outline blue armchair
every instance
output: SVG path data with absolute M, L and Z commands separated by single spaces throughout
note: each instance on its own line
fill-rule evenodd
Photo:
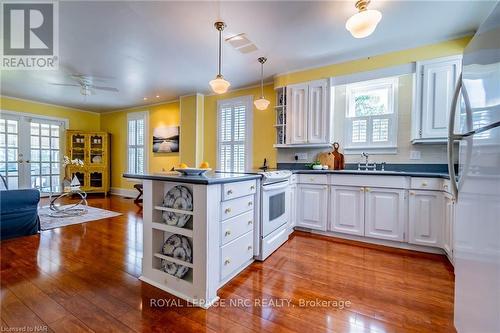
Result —
M 40 229 L 40 223 L 37 209 L 40 198 L 40 192 L 35 189 L 20 189 L 16 190 L 0 190 L 0 239 L 2 240 L 10 238 L 36 234 Z

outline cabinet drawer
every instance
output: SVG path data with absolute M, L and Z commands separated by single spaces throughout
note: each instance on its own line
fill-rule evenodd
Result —
M 299 178 L 298 179 L 299 183 L 308 184 L 321 184 L 325 185 L 328 184 L 328 178 L 326 174 L 299 174 Z
M 237 269 L 241 267 L 244 263 L 252 259 L 253 255 L 253 232 L 249 232 L 225 245 L 221 249 L 221 280 L 225 279 L 229 275 Z
M 411 183 L 410 187 L 411 189 L 424 190 L 440 190 L 438 191 L 444 190 L 443 185 L 443 179 L 439 178 L 428 178 L 412 177 L 411 179 Z
M 222 189 L 222 200 L 228 200 L 237 198 L 245 196 L 256 193 L 256 180 L 251 180 L 247 181 L 223 184 Z
M 236 216 L 225 221 L 221 225 L 220 233 L 221 245 L 224 245 L 233 240 L 248 232 L 253 230 L 254 220 L 254 214 L 253 210 L 246 213 Z
M 225 201 L 221 203 L 221 219 L 223 221 L 248 211 L 253 211 L 254 205 L 254 195 L 250 195 L 248 196 L 236 199 Z
M 293 174 L 290 178 L 290 184 L 296 184 L 298 180 L 298 175 Z

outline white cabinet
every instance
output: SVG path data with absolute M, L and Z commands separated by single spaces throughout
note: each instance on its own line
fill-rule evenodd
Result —
M 447 136 L 448 121 L 450 112 L 451 105 L 455 89 L 461 70 L 462 55 L 434 59 L 416 63 L 416 80 L 414 92 L 414 107 L 412 121 L 412 138 L 413 142 L 444 142 Z
M 297 217 L 296 226 L 325 231 L 327 223 L 327 208 L 328 192 L 326 185 L 313 185 L 299 184 L 297 188 L 297 199 L 299 203 L 297 213 Z
M 287 144 L 330 144 L 330 117 L 328 107 L 328 86 L 326 80 L 318 80 L 299 84 L 291 85 L 287 87 L 287 102 L 288 100 L 286 131 L 287 131 L 286 140 Z
M 454 216 L 454 207 L 455 205 L 453 197 L 449 194 L 445 194 L 445 204 L 443 234 L 443 242 L 442 246 L 451 262 L 453 263 L 454 258 L 453 257 L 453 238 Z
M 404 239 L 407 212 L 405 198 L 405 191 L 401 189 L 379 188 L 347 186 L 332 186 L 330 190 L 330 203 L 331 211 L 329 227 L 331 231 L 342 233 L 368 237 L 398 241 L 403 241 Z
M 297 185 L 293 183 L 290 187 L 289 206 L 289 214 L 288 225 L 288 229 L 290 233 L 293 231 L 293 227 L 296 225 L 297 213 L 297 198 L 296 200 L 297 192 Z
M 328 132 L 327 123 L 328 116 L 327 103 L 326 95 L 327 97 L 327 84 L 324 80 L 309 82 L 309 90 L 308 99 L 309 101 L 307 135 L 308 143 L 329 143 L 327 136 Z
M 404 239 L 407 211 L 405 203 L 405 191 L 400 189 L 365 188 L 365 222 L 364 235 L 369 237 L 399 241 L 403 241 Z
M 331 210 L 330 219 L 330 230 L 337 232 L 363 236 L 364 234 L 364 187 L 336 186 L 332 186 L 330 189 L 330 206 Z
M 442 239 L 444 215 L 444 198 L 442 192 L 432 191 L 415 191 L 411 190 L 409 194 L 409 243 L 428 246 L 441 247 Z
M 288 111 L 287 118 L 287 128 L 286 143 L 295 144 L 302 144 L 307 143 L 308 108 L 308 84 L 297 84 L 287 88 Z

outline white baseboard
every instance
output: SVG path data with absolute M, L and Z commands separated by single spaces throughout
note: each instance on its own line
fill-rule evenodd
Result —
M 110 191 L 112 195 L 116 195 L 131 198 L 135 198 L 139 193 L 137 190 L 133 189 L 127 189 L 121 188 L 111 187 Z

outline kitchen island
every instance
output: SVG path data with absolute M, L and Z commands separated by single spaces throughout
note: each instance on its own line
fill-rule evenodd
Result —
M 258 210 L 258 194 L 260 175 L 207 173 L 201 176 L 185 176 L 173 173 L 159 174 L 123 174 L 125 178 L 143 180 L 143 255 L 141 280 L 201 307 L 208 308 L 218 300 L 217 290 L 251 263 L 258 250 L 257 230 L 259 217 Z

